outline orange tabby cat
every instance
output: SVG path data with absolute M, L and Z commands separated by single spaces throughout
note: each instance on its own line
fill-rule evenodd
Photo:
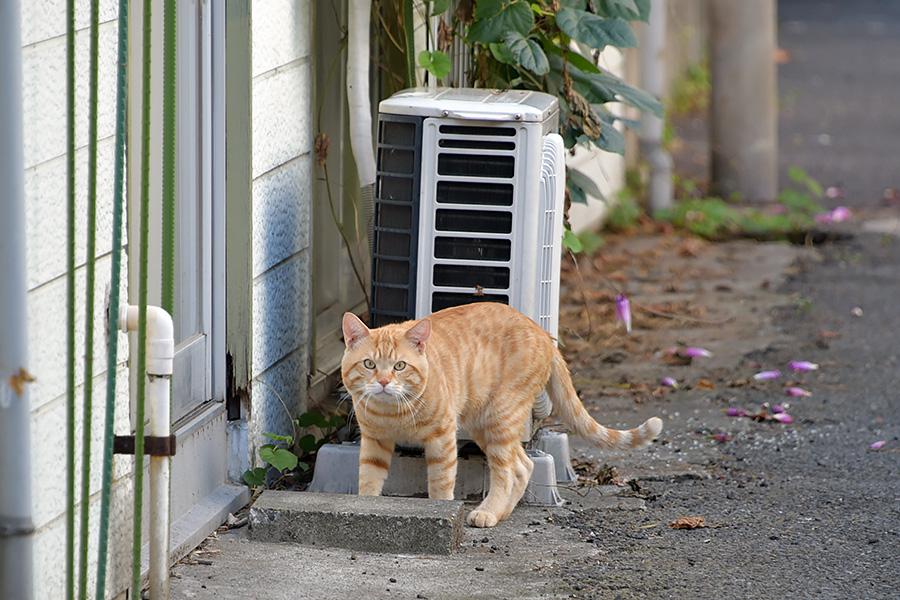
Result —
M 638 448 L 657 438 L 663 424 L 656 416 L 632 431 L 609 430 L 592 419 L 576 395 L 565 362 L 549 335 L 534 322 L 509 306 L 496 303 L 480 303 L 445 309 L 421 320 L 389 325 L 371 330 L 350 312 L 343 316 L 343 331 L 346 347 L 342 362 L 343 381 L 351 396 L 361 432 L 359 495 L 380 495 L 389 468 L 395 441 L 412 441 L 425 445 L 429 498 L 453 499 L 457 464 L 457 428 L 464 427 L 487 456 L 490 473 L 490 491 L 478 507 L 467 516 L 470 526 L 491 527 L 509 515 L 525 491 L 534 465 L 523 450 L 521 439 L 536 397 L 546 387 L 557 415 L 580 436 L 600 447 Z

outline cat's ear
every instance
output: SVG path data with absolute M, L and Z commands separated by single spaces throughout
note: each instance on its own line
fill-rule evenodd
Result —
M 346 347 L 349 349 L 356 345 L 359 341 L 369 336 L 371 332 L 366 325 L 354 314 L 348 312 L 344 314 L 342 323 L 343 335 Z
M 425 351 L 426 344 L 430 337 L 432 329 L 432 325 L 430 320 L 426 318 L 416 322 L 404 335 L 405 339 L 421 354 Z

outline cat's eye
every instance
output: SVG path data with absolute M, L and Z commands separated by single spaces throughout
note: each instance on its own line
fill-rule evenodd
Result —
M 374 361 L 370 359 L 367 359 L 363 361 L 364 366 L 369 369 L 373 369 L 377 366 L 376 365 Z
M 397 371 L 401 371 L 402 370 L 406 367 L 406 363 L 403 361 L 399 361 L 394 365 L 394 369 Z

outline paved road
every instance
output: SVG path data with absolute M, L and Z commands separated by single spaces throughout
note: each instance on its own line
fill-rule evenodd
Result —
M 689 392 L 683 392 L 681 411 L 691 410 L 693 430 L 729 433 L 733 439 L 721 446 L 722 455 L 705 464 L 713 478 L 658 481 L 648 484 L 659 497 L 638 520 L 633 514 L 586 512 L 567 521 L 604 548 L 603 558 L 589 557 L 561 570 L 564 578 L 578 587 L 575 598 L 900 598 L 900 395 L 900 309 L 900 210 L 896 205 L 878 211 L 884 190 L 900 187 L 900 1 L 779 0 L 779 44 L 791 57 L 780 69 L 780 167 L 800 166 L 825 185 L 843 187 L 846 196 L 829 202 L 851 206 L 860 216 L 843 230 L 855 237 L 823 246 L 801 259 L 780 290 L 786 301 L 773 315 L 786 340 L 749 355 L 742 364 L 781 365 L 800 358 L 821 364 L 821 370 L 794 377 L 814 395 L 793 401 L 794 424 L 786 426 L 736 420 L 730 425 L 717 421 L 713 407 L 705 410 Z M 703 515 L 718 528 L 679 532 L 680 536 L 659 526 L 677 513 Z M 763 390 L 709 396 L 720 407 L 766 400 Z M 868 448 L 875 441 L 887 442 L 879 451 Z M 684 444 L 684 438 L 674 433 L 674 444 Z M 854 307 L 862 308 L 862 317 L 852 316 Z
M 846 189 L 845 203 L 852 206 L 868 205 L 880 198 L 886 189 L 898 186 L 897 172 L 900 167 L 900 58 L 900 3 L 893 0 L 779 0 L 779 46 L 788 53 L 789 61 L 779 67 L 780 131 L 780 163 L 784 172 L 788 166 L 801 166 L 826 186 L 835 185 Z

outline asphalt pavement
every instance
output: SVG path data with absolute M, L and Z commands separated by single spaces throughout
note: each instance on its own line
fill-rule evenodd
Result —
M 572 369 L 587 403 L 606 424 L 636 424 L 655 413 L 664 417 L 665 427 L 659 443 L 641 454 L 603 454 L 573 440 L 573 458 L 612 466 L 635 486 L 561 491 L 570 503 L 560 508 L 518 507 L 509 519 L 490 531 L 465 528 L 460 552 L 446 557 L 373 553 L 251 541 L 244 528 L 221 532 L 174 569 L 173 598 L 622 598 L 897 599 L 900 595 L 900 312 L 900 208 L 889 191 L 900 186 L 900 3 L 888 1 L 780 0 L 779 44 L 789 58 L 779 69 L 781 168 L 800 166 L 823 184 L 843 191 L 826 203 L 851 207 L 852 218 L 831 228 L 841 234 L 814 248 L 740 242 L 705 246 L 683 257 L 685 274 L 700 261 L 707 267 L 682 284 L 696 299 L 710 302 L 707 325 L 675 334 L 700 346 L 715 336 L 713 358 L 683 367 L 681 388 L 636 403 L 630 395 L 610 396 L 590 387 L 594 371 L 577 365 Z M 654 356 L 624 354 L 606 369 L 651 381 Z M 791 423 L 727 415 L 728 408 L 771 417 L 775 404 L 786 407 Z M 704 527 L 677 530 L 668 525 L 680 517 L 704 517 Z M 644 251 L 647 239 L 620 240 L 622 251 Z M 788 363 L 801 360 L 818 364 L 816 371 L 790 371 Z M 780 379 L 754 381 L 754 372 L 779 369 Z M 803 388 L 809 396 L 786 396 L 788 387 Z

